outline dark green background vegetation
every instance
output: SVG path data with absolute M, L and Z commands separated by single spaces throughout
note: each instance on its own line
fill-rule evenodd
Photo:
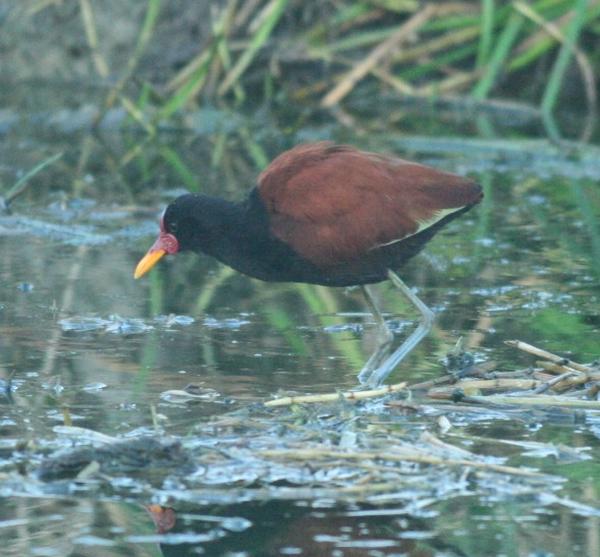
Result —
M 600 4 L 597 0 L 473 1 L 420 2 L 416 0 L 311 1 L 299 0 L 225 0 L 217 2 L 177 0 L 101 0 L 23 0 L 3 3 L 0 9 L 0 42 L 4 79 L 38 79 L 107 87 L 104 106 L 94 117 L 100 123 L 109 108 L 121 105 L 138 125 L 152 135 L 158 125 L 184 115 L 188 109 L 208 103 L 226 103 L 254 107 L 266 102 L 284 103 L 313 109 L 342 107 L 365 95 L 394 96 L 403 100 L 497 106 L 490 98 L 522 103 L 521 109 L 542 116 L 551 134 L 559 133 L 549 118 L 559 110 L 595 111 L 600 53 Z M 337 109 L 336 116 L 351 126 L 351 116 Z M 580 132 L 589 138 L 590 125 Z

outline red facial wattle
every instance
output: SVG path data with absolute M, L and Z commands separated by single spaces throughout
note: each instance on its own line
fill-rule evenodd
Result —
M 163 215 L 160 221 L 160 232 L 158 237 L 146 254 L 140 261 L 137 266 L 134 273 L 134 278 L 139 278 L 148 272 L 164 255 L 177 253 L 179 250 L 179 243 L 176 237 L 172 234 L 167 232 L 165 227 Z
M 179 243 L 176 237 L 172 234 L 161 231 L 158 237 L 152 246 L 148 251 L 148 253 L 154 252 L 162 250 L 167 254 L 176 254 L 179 250 Z

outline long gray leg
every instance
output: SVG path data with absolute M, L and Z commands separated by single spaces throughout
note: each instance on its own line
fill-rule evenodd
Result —
M 371 292 L 367 286 L 361 286 L 362 293 L 375 321 L 377 328 L 376 346 L 375 350 L 366 363 L 358 375 L 358 379 L 360 383 L 364 383 L 372 374 L 384 361 L 389 354 L 392 342 L 394 338 L 393 334 L 386 324 L 383 316 L 378 308 Z
M 417 297 L 393 271 L 388 270 L 388 276 L 391 281 L 420 312 L 422 319 L 416 330 L 381 364 L 367 378 L 361 377 L 362 373 L 359 376 L 359 381 L 372 387 L 379 386 L 397 366 L 419 343 L 431 330 L 433 324 L 434 316 L 433 312 Z

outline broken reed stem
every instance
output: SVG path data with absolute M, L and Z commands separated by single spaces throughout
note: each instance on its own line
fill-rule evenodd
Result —
M 539 360 L 534 364 L 541 368 L 545 371 L 551 374 L 555 375 L 559 375 L 565 373 L 574 371 L 573 369 L 556 363 L 545 360 Z
M 268 458 L 280 458 L 323 462 L 318 459 L 329 458 L 343 460 L 377 460 L 399 462 L 415 462 L 425 464 L 451 466 L 468 467 L 513 475 L 532 477 L 540 477 L 544 475 L 533 470 L 464 459 L 455 459 L 424 454 L 417 451 L 411 451 L 407 450 L 403 452 L 394 451 L 388 452 L 372 452 L 367 451 L 353 452 L 345 452 L 328 449 L 313 448 L 309 449 L 285 450 L 286 449 L 257 451 L 259 455 Z
M 590 367 L 573 361 L 567 358 L 562 357 L 529 344 L 518 340 L 506 340 L 505 344 L 531 354 L 545 359 L 565 367 L 584 372 L 592 371 Z
M 503 405 L 532 406 L 543 406 L 547 408 L 552 407 L 577 408 L 592 410 L 600 410 L 600 401 L 566 398 L 563 396 L 539 395 L 528 397 L 524 397 L 501 395 L 494 395 L 480 396 L 478 395 L 465 397 L 464 401 L 488 405 L 492 404 Z
M 376 389 L 361 391 L 350 391 L 334 393 L 329 393 L 317 395 L 306 395 L 300 396 L 284 397 L 265 402 L 263 406 L 270 407 L 274 407 L 287 406 L 295 404 L 308 403 L 333 402 L 343 399 L 351 401 L 356 400 L 363 400 L 401 391 L 406 388 L 406 382 L 386 386 Z
M 579 374 L 574 371 L 568 371 L 549 380 L 543 383 L 534 389 L 534 394 L 540 394 L 546 392 L 549 388 L 553 387 L 569 378 L 578 376 Z
M 568 389 L 568 388 L 577 386 L 593 381 L 597 382 L 600 378 L 598 374 L 592 375 L 582 374 L 578 374 L 573 377 L 565 380 L 555 387 L 555 391 L 557 389 L 561 391 Z
M 453 383 L 457 380 L 453 376 L 447 375 L 438 378 L 410 385 L 410 390 L 426 390 L 437 386 L 444 385 L 449 383 Z
M 340 102 L 354 87 L 363 78 L 377 66 L 396 48 L 403 42 L 404 42 L 432 16 L 436 12 L 436 8 L 432 5 L 428 5 L 424 8 L 415 14 L 403 24 L 387 39 L 374 48 L 369 55 L 353 67 L 329 93 L 321 100 L 321 107 L 329 108 Z
M 467 392 L 472 391 L 495 390 L 518 389 L 527 390 L 539 388 L 545 384 L 539 380 L 525 379 L 491 379 L 489 380 L 462 380 L 455 385 L 447 387 L 437 388 L 433 388 L 428 391 L 428 396 L 432 398 L 450 398 L 456 389 Z

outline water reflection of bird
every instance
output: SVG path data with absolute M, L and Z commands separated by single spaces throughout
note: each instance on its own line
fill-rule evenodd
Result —
M 390 156 L 380 155 L 326 142 L 298 146 L 278 156 L 259 177 L 258 185 L 241 204 L 203 195 L 183 195 L 167 207 L 161 220 L 159 237 L 135 269 L 136 279 L 147 272 L 163 256 L 185 250 L 207 253 L 242 273 L 266 281 L 289 281 L 335 286 L 360 285 L 378 328 L 377 348 L 360 373 L 359 381 L 371 385 L 379 385 L 431 329 L 433 314 L 402 281 L 395 272 L 410 258 L 417 254 L 438 230 L 482 199 L 481 187 L 469 179 Z M 423 316 L 420 325 L 390 356 L 392 336 L 366 285 L 390 279 Z

